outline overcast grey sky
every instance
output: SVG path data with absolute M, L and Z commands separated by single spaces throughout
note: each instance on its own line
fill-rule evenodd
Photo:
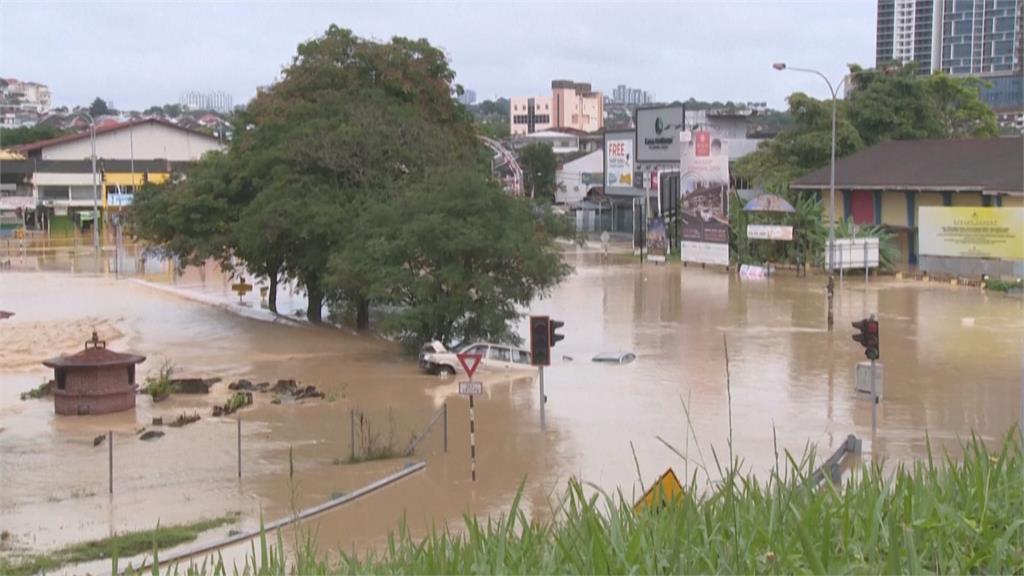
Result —
M 874 65 L 875 0 L 608 2 L 171 2 L 0 2 L 0 75 L 49 84 L 57 105 L 84 104 L 99 95 L 123 109 L 142 109 L 151 105 L 177 102 L 183 90 L 226 91 L 240 104 L 253 97 L 257 86 L 270 83 L 292 57 L 299 42 L 319 35 L 333 22 L 362 36 L 386 40 L 392 36 L 424 37 L 447 52 L 460 84 L 477 91 L 478 98 L 547 93 L 554 77 L 588 81 L 607 94 L 620 83 L 654 92 L 660 100 L 695 98 L 707 100 L 766 101 L 773 107 L 783 107 L 785 96 L 798 89 L 822 98 L 828 94 L 822 80 L 796 73 L 773 71 L 773 61 L 820 69 L 832 78 L 840 78 L 849 63 Z

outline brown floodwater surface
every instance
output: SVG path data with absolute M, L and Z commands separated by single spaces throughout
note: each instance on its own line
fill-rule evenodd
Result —
M 835 330 L 827 331 L 823 277 L 742 281 L 723 272 L 696 267 L 640 265 L 637 260 L 573 250 L 565 254 L 576 273 L 525 312 L 549 315 L 567 323 L 545 375 L 547 431 L 540 431 L 538 386 L 534 370 L 484 374 L 485 395 L 476 400 L 477 483 L 470 482 L 468 401 L 458 395 L 457 380 L 427 376 L 394 343 L 333 328 L 249 319 L 230 312 L 237 298 L 214 266 L 177 277 L 144 267 L 148 277 L 182 292 L 220 299 L 215 307 L 124 278 L 56 272 L 0 274 L 0 307 L 17 315 L 0 323 L 0 527 L 12 534 L 15 548 L 41 551 L 70 542 L 238 511 L 244 527 L 353 491 L 417 458 L 429 462 L 425 471 L 306 523 L 322 547 L 352 551 L 380 546 L 403 517 L 415 534 L 447 522 L 458 527 L 462 513 L 493 514 L 506 510 L 521 482 L 528 515 L 547 516 L 571 475 L 630 497 L 646 485 L 671 465 L 678 473 L 717 480 L 715 454 L 724 467 L 731 453 L 755 474 L 772 469 L 781 450 L 802 453 L 807 445 L 828 452 L 850 433 L 863 437 L 868 457 L 899 461 L 923 456 L 927 445 L 955 450 L 957 439 L 974 433 L 994 442 L 1012 427 L 1019 414 L 1024 319 L 1021 299 L 966 288 L 891 279 L 848 279 L 837 293 Z M 146 353 L 139 380 L 169 360 L 183 376 L 222 377 L 209 396 L 178 396 L 157 405 L 141 395 L 136 412 L 94 417 L 56 417 L 50 399 L 22 401 L 17 396 L 49 375 L 40 360 L 79 349 L 94 325 L 114 349 Z M 256 382 L 290 378 L 321 388 L 329 398 L 292 405 L 271 405 L 269 395 L 256 394 L 256 406 L 243 410 L 243 480 L 236 479 L 235 418 L 211 418 L 209 407 L 227 397 L 226 383 L 242 376 Z M 849 322 L 872 312 L 879 314 L 885 386 L 873 443 L 870 404 L 854 391 L 854 365 L 864 357 Z M 351 409 L 364 412 L 379 439 L 404 449 L 447 401 L 449 451 L 444 453 L 441 419 L 411 457 L 349 465 Z M 135 436 L 155 415 L 169 419 L 196 410 L 202 421 L 146 443 Z M 107 446 L 92 447 L 94 436 L 114 430 L 114 495 L 107 495 Z M 591 362 L 597 352 L 634 351 L 638 360 L 626 366 Z M 301 293 L 286 289 L 283 301 L 300 307 Z M 663 444 L 659 437 L 689 458 L 686 462 Z M 225 528 L 203 538 L 207 542 L 228 532 Z

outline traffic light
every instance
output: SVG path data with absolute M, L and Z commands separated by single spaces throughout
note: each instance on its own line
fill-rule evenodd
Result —
M 531 362 L 535 366 L 550 366 L 551 330 L 549 317 L 545 316 L 530 316 L 530 340 Z
M 557 330 L 564 326 L 564 322 L 555 320 L 549 320 L 549 346 L 553 348 L 558 341 L 564 340 L 564 335 L 557 333 Z
M 879 322 L 872 317 L 860 320 L 852 323 L 853 327 L 859 330 L 859 334 L 852 335 L 853 340 L 861 344 L 865 350 L 865 356 L 871 360 L 877 360 L 880 355 L 880 337 Z

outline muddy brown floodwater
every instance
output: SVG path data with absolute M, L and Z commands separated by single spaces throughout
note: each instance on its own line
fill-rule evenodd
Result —
M 0 307 L 17 315 L 0 323 L 0 528 L 13 534 L 11 547 L 40 551 L 70 542 L 238 511 L 243 527 L 350 492 L 414 460 L 426 459 L 426 471 L 306 523 L 324 549 L 362 550 L 380 545 L 404 516 L 414 534 L 449 521 L 457 527 L 462 513 L 493 514 L 505 510 L 522 481 L 528 514 L 544 516 L 572 475 L 628 497 L 639 491 L 638 473 L 648 483 L 668 467 L 692 475 L 698 463 L 714 470 L 712 449 L 725 461 L 731 448 L 747 469 L 761 474 L 776 464 L 776 448 L 801 454 L 809 444 L 824 453 L 852 433 L 864 438 L 869 457 L 897 461 L 923 456 L 929 438 L 934 449 L 956 449 L 957 438 L 975 433 L 994 443 L 1013 426 L 1019 413 L 1024 314 L 1021 299 L 966 288 L 893 279 L 851 280 L 837 294 L 835 332 L 826 331 L 823 279 L 782 276 L 766 281 L 748 281 L 696 267 L 642 265 L 629 257 L 605 257 L 582 250 L 565 253 L 576 273 L 528 311 L 564 320 L 566 339 L 553 350 L 554 364 L 546 372 L 548 431 L 540 432 L 535 371 L 485 374 L 486 395 L 477 402 L 477 483 L 469 480 L 468 402 L 458 395 L 457 381 L 423 375 L 395 344 L 330 328 L 256 320 L 122 278 L 51 271 L 6 273 L 0 277 Z M 182 375 L 224 378 L 209 397 L 178 396 L 157 405 L 140 396 L 137 412 L 95 417 L 55 417 L 51 400 L 20 401 L 17 396 L 48 376 L 39 361 L 54 354 L 78 350 L 94 325 L 115 349 L 146 353 L 140 377 L 170 360 Z M 243 480 L 236 479 L 235 417 L 209 418 L 210 405 L 227 397 L 226 382 L 242 377 L 258 382 L 290 377 L 323 389 L 329 398 L 297 405 L 271 405 L 268 396 L 256 394 L 256 406 L 243 411 Z M 441 426 L 434 427 L 413 457 L 348 465 L 350 409 L 363 410 L 381 438 L 404 448 L 447 401 L 449 412 L 449 452 L 443 453 Z M 854 391 L 854 364 L 863 357 L 849 323 L 873 311 L 879 315 L 886 390 L 872 442 L 870 405 Z M 211 267 L 173 280 L 176 290 L 233 300 L 227 282 Z M 195 411 L 204 419 L 149 443 L 135 435 L 155 417 Z M 94 436 L 114 430 L 114 495 L 107 495 L 107 446 L 92 447 Z M 592 355 L 613 349 L 636 352 L 637 362 L 619 367 L 592 363 Z M 659 436 L 690 457 L 689 465 L 662 444 Z M 732 390 L 725 384 L 727 340 Z M 293 449 L 294 477 L 289 478 L 288 448 Z M 226 535 L 226 529 L 203 536 L 207 542 Z M 151 281 L 171 278 L 148 269 Z M 81 570 L 110 569 L 102 563 Z

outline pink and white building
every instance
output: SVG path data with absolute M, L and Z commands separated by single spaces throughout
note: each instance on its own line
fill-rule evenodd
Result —
M 510 103 L 510 134 L 514 136 L 534 133 L 552 129 L 569 128 L 586 132 L 594 132 L 603 128 L 604 113 L 603 106 L 603 96 L 601 92 L 592 90 L 590 83 L 579 83 L 568 80 L 553 80 L 551 96 L 525 97 L 512 97 Z

